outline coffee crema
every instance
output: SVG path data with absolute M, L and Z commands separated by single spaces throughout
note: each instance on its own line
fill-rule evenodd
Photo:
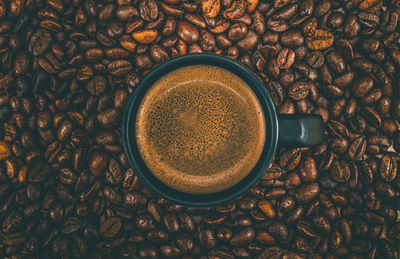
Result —
M 219 192 L 235 185 L 248 175 L 259 159 L 263 149 L 266 135 L 266 128 L 264 115 L 258 99 L 249 86 L 241 79 L 229 71 L 218 67 L 207 65 L 193 65 L 174 70 L 160 78 L 147 92 L 140 105 L 136 119 L 136 139 L 140 154 L 146 165 L 155 176 L 164 183 L 174 189 L 187 193 L 202 194 Z

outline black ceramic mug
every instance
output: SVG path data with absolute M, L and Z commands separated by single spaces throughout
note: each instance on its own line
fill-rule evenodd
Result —
M 321 144 L 323 140 L 323 122 L 321 117 L 317 115 L 277 115 L 273 102 L 263 83 L 256 76 L 253 72 L 238 62 L 220 56 L 208 54 L 193 54 L 172 59 L 160 65 L 149 73 L 143 79 L 135 88 L 126 105 L 124 112 L 122 132 L 125 152 L 134 171 L 143 182 L 158 194 L 165 198 L 174 202 L 190 206 L 211 206 L 227 202 L 243 194 L 253 186 L 263 175 L 266 171 L 274 155 L 277 146 L 294 148 L 299 147 L 311 146 Z M 261 155 L 257 163 L 248 175 L 241 181 L 229 189 L 215 193 L 205 194 L 192 194 L 179 191 L 168 186 L 155 177 L 147 167 L 141 156 L 136 142 L 135 131 L 135 125 L 136 115 L 142 100 L 152 85 L 161 77 L 178 68 L 191 65 L 210 65 L 219 67 L 227 70 L 235 74 L 247 83 L 257 97 L 263 110 L 266 126 L 266 135 L 264 147 Z

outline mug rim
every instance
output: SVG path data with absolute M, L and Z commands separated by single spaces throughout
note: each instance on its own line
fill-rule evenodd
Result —
M 197 53 L 177 57 L 169 60 L 159 65 L 142 78 L 129 97 L 124 109 L 122 130 L 123 146 L 129 162 L 134 172 L 139 178 L 146 185 L 157 194 L 173 202 L 188 206 L 199 207 L 213 206 L 231 201 L 248 191 L 263 176 L 271 162 L 277 146 L 278 138 L 278 123 L 276 111 L 271 97 L 262 81 L 248 68 L 236 61 L 222 56 L 211 54 Z M 257 97 L 263 111 L 267 130 L 263 150 L 257 163 L 253 168 L 248 175 L 235 185 L 225 190 L 219 192 L 207 194 L 195 194 L 187 193 L 173 189 L 161 181 L 153 175 L 142 159 L 136 142 L 135 131 L 135 124 L 137 111 L 146 93 L 157 80 L 166 74 L 180 67 L 203 64 L 220 67 L 233 73 L 243 80 L 251 89 Z

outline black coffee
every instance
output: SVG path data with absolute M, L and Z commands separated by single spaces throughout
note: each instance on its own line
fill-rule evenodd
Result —
M 191 193 L 212 193 L 224 190 L 238 183 L 250 172 L 257 162 L 263 150 L 266 132 L 264 114 L 257 98 L 248 85 L 233 73 L 218 67 L 202 65 L 196 65 L 178 69 L 162 77 L 153 85 L 144 98 L 139 109 L 136 121 L 136 138 L 141 155 L 146 164 L 155 176 L 169 186 L 180 191 Z

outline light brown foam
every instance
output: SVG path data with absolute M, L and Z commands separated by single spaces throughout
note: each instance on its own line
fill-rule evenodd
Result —
M 199 194 L 212 193 L 224 190 L 238 183 L 248 174 L 258 161 L 263 149 L 266 135 L 264 114 L 256 96 L 245 82 L 232 73 L 224 69 L 212 66 L 196 65 L 177 69 L 159 79 L 149 90 L 142 101 L 136 119 L 136 138 L 140 153 L 147 166 L 156 177 L 169 186 L 180 191 Z

